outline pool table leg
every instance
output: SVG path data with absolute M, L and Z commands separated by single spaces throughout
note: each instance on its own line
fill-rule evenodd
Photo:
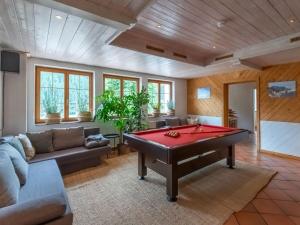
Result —
M 232 145 L 228 147 L 227 162 L 227 166 L 228 164 L 229 168 L 234 169 L 235 163 L 235 147 L 236 146 Z
M 144 176 L 148 175 L 147 174 L 147 167 L 145 165 L 145 154 L 143 154 L 143 153 L 139 151 L 138 154 L 138 174 L 140 178 L 140 180 L 144 180 Z
M 167 179 L 167 199 L 168 201 L 173 202 L 177 201 L 178 189 L 178 180 L 176 172 L 176 166 L 172 164 L 168 164 L 170 165 L 167 165 L 167 175 L 166 179 Z

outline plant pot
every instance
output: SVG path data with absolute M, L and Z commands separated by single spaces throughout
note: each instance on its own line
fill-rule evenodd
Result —
M 50 124 L 59 124 L 61 122 L 61 118 L 60 113 L 48 113 L 46 116 L 45 123 L 49 125 Z
M 91 112 L 79 112 L 77 118 L 79 122 L 90 122 L 92 120 L 92 116 Z
M 169 111 L 167 113 L 168 116 L 175 116 L 175 110 L 173 109 L 169 109 Z
M 154 117 L 159 117 L 160 115 L 160 111 L 158 109 L 154 109 L 153 114 Z

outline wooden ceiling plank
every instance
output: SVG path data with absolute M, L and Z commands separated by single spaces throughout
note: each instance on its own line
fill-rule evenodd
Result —
M 257 42 L 255 43 L 266 40 L 267 36 L 264 33 L 258 32 L 258 30 L 254 27 L 244 20 L 240 18 L 240 16 L 235 13 L 230 7 L 228 7 L 220 2 L 219 1 L 203 0 L 205 3 L 216 10 L 226 18 L 230 21 L 233 21 L 239 28 L 241 32 L 246 33 L 251 37 L 255 37 L 257 38 Z
M 69 45 L 72 41 L 79 27 L 83 20 L 83 19 L 80 18 L 76 16 L 70 15 L 68 15 L 62 32 L 61 33 L 58 43 L 55 49 L 55 54 L 58 55 L 63 55 L 64 51 L 65 52 Z
M 290 25 L 286 19 L 280 14 L 268 0 L 253 0 L 253 3 L 258 7 L 263 10 L 266 15 L 275 23 L 277 24 L 286 35 L 294 31 L 290 26 Z
M 300 25 L 300 7 L 299 0 L 289 0 L 285 1 L 285 2 L 289 9 L 292 13 L 294 16 L 294 18 L 288 18 L 287 23 L 290 19 L 294 19 L 296 21 L 293 24 L 289 23 L 288 23 L 291 27 L 296 28 L 294 27 L 299 27 Z
M 36 54 L 41 55 L 43 55 L 46 47 L 48 34 L 50 21 L 51 13 L 51 9 L 44 6 L 42 6 L 38 4 L 34 4 L 34 8 L 35 30 L 35 38 Z
M 53 54 L 55 53 L 60 40 L 62 35 L 62 33 L 65 27 L 66 21 L 68 17 L 68 15 L 60 11 L 56 10 L 52 10 L 50 22 L 49 29 L 46 46 L 45 51 L 45 53 L 46 55 Z M 60 16 L 61 18 L 62 19 L 57 19 L 56 16 Z
M 180 32 L 179 28 L 186 32 L 193 33 L 196 37 L 203 35 L 206 40 L 214 39 L 210 45 L 205 47 L 208 48 L 214 45 L 219 45 L 220 48 L 224 48 L 222 44 L 226 41 L 228 45 L 232 45 L 234 49 L 238 46 L 229 37 L 229 35 L 223 37 L 219 35 L 220 30 L 217 29 L 217 26 L 215 26 L 215 30 L 212 30 L 212 26 L 207 23 L 204 19 L 199 20 L 199 17 L 196 16 L 177 5 L 171 2 L 164 2 L 164 5 L 155 4 L 152 8 L 159 12 L 160 16 L 166 20 L 172 20 L 174 28 L 175 28 Z M 148 14 L 151 16 L 151 13 Z M 156 14 L 156 18 L 158 17 Z M 179 20 L 175 19 L 178 18 Z
M 238 29 L 236 25 L 235 25 L 230 21 L 226 21 L 227 18 L 226 18 L 217 11 L 204 3 L 203 1 L 191 0 L 190 1 L 190 10 L 193 10 L 195 15 L 199 15 L 200 12 L 204 16 L 200 18 L 208 21 L 207 22 L 211 24 L 212 26 L 217 27 L 217 22 L 223 21 L 225 22 L 224 27 L 218 28 L 220 31 L 221 35 L 227 34 L 231 36 L 231 39 L 240 39 L 241 42 L 243 42 L 243 46 L 249 44 L 253 44 L 253 40 L 247 36 Z
M 257 15 L 258 11 L 255 11 L 251 13 L 246 10 L 242 5 L 249 4 L 249 1 L 245 1 L 241 2 L 233 0 L 220 0 L 220 3 L 227 7 L 242 20 L 246 22 L 249 26 L 253 27 L 256 31 L 261 33 L 265 35 L 267 39 L 268 38 L 275 38 L 276 36 L 277 35 L 273 32 L 275 31 L 270 30 L 268 26 L 266 26 L 265 21 L 260 20 L 259 22 L 256 18 L 258 18 Z M 252 15 L 255 13 L 255 16 Z
M 84 20 L 83 20 L 78 29 L 74 35 L 74 36 L 68 47 L 66 49 L 63 55 L 65 57 L 73 57 L 80 48 L 86 38 L 92 30 L 96 25 L 96 23 L 92 21 Z

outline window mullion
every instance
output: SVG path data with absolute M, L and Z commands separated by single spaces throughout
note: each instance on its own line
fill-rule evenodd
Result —
M 69 73 L 67 72 L 64 73 L 65 78 L 64 81 L 65 82 L 64 89 L 65 87 L 64 94 L 65 98 L 64 107 L 64 116 L 66 121 L 70 120 L 69 119 Z

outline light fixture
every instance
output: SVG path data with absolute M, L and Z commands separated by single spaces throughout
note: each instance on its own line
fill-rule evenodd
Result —
M 158 26 L 157 24 L 157 28 L 161 28 L 161 27 L 160 23 Z
M 294 23 L 296 21 L 294 19 L 290 19 L 289 21 L 290 23 Z
M 31 55 L 28 51 L 26 54 L 26 55 L 28 58 L 32 56 Z
M 62 18 L 62 16 L 58 15 L 56 15 L 55 18 L 61 20 Z
M 218 21 L 216 25 L 217 25 L 218 28 L 221 28 L 225 26 L 225 21 Z
M 216 46 L 212 46 L 213 49 L 216 49 Z

